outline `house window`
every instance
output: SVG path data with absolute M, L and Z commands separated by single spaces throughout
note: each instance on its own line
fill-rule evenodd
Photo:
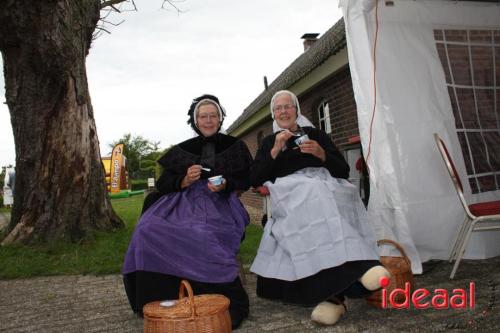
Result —
M 331 132 L 331 124 L 330 119 L 329 104 L 326 102 L 322 102 L 318 108 L 319 127 L 328 134 L 332 133 Z
M 500 74 L 500 30 L 434 30 L 437 49 L 446 77 L 446 81 L 455 119 L 455 125 L 465 162 L 469 182 L 473 193 L 500 190 Z

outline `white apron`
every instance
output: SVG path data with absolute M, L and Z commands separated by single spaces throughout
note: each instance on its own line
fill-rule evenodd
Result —
M 313 275 L 324 269 L 338 266 L 348 261 L 363 260 L 380 260 L 373 231 L 368 222 L 366 210 L 360 198 L 356 187 L 346 180 L 333 178 L 325 168 L 305 168 L 285 177 L 277 178 L 274 184 L 270 182 L 264 183 L 269 188 L 272 207 L 272 217 L 266 224 L 257 255 L 251 267 L 251 271 L 263 277 L 293 281 Z

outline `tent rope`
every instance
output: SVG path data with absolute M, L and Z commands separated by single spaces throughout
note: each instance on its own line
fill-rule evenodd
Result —
M 377 95 L 376 72 L 376 52 L 378 37 L 379 24 L 378 17 L 378 0 L 376 0 L 375 9 L 375 35 L 373 49 L 373 101 L 374 99 L 373 105 L 372 114 L 370 122 L 369 137 L 368 152 L 366 158 L 366 163 L 368 171 L 370 171 L 369 160 L 371 153 L 372 133 L 373 123 L 375 115 L 377 100 Z

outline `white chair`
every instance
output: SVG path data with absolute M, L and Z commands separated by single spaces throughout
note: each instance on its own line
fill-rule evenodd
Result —
M 479 231 L 500 230 L 500 201 L 483 202 L 469 205 L 465 200 L 463 193 L 463 186 L 454 164 L 443 141 L 441 139 L 438 134 L 434 133 L 434 137 L 440 153 L 442 157 L 457 193 L 460 201 L 465 212 L 465 218 L 458 231 L 455 237 L 450 254 L 449 261 L 456 260 L 450 275 L 450 279 L 454 278 L 456 271 L 465 251 L 472 232 Z
M 272 217 L 271 209 L 271 205 L 270 194 L 269 189 L 265 186 L 260 186 L 256 188 L 255 187 L 254 192 L 257 193 L 262 196 L 263 200 L 263 211 L 265 215 L 266 213 L 267 219 L 268 219 Z

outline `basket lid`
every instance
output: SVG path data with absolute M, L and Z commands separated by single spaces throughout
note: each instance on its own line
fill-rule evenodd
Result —
M 191 318 L 203 316 L 209 316 L 224 311 L 229 308 L 230 302 L 228 298 L 222 295 L 214 294 L 206 294 L 194 296 L 191 288 L 188 282 L 183 280 L 180 287 L 179 298 L 173 306 L 162 306 L 160 301 L 156 301 L 148 303 L 143 307 L 143 312 L 145 317 L 154 317 L 168 319 L 176 319 Z M 188 297 L 183 297 L 183 289 L 186 288 L 188 292 Z

